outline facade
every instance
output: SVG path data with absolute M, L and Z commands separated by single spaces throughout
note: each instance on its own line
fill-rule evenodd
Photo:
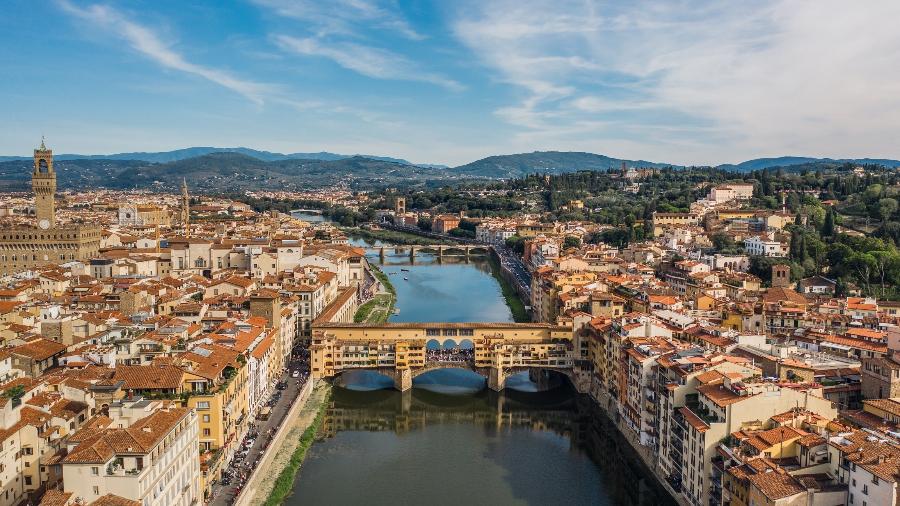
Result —
M 432 231 L 441 234 L 446 234 L 458 227 L 461 220 L 458 216 L 452 215 L 439 215 L 434 218 L 432 225 Z
M 119 207 L 118 214 L 118 223 L 122 226 L 169 226 L 172 222 L 172 218 L 169 211 L 158 206 L 146 205 L 125 204 Z
M 32 175 L 32 185 L 35 196 L 35 210 L 36 226 L 0 229 L 0 275 L 10 274 L 42 266 L 66 263 L 72 261 L 85 261 L 96 255 L 99 251 L 101 238 L 101 228 L 95 225 L 77 224 L 58 226 L 55 207 L 56 175 L 53 165 L 52 151 L 46 148 L 42 141 L 41 147 L 34 150 L 34 167 Z
M 62 459 L 62 472 L 65 491 L 85 502 L 92 502 L 109 494 L 139 502 L 143 506 L 188 506 L 196 503 L 200 498 L 199 480 L 200 472 L 197 454 L 198 434 L 197 415 L 193 410 L 137 398 L 113 404 L 110 408 L 110 423 L 108 427 L 72 439 L 68 455 Z
M 784 257 L 788 255 L 788 250 L 778 241 L 757 236 L 753 236 L 744 240 L 744 247 L 747 254 L 751 256 Z

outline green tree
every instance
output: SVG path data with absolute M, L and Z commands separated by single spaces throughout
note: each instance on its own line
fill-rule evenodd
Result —
M 823 237 L 833 237 L 835 230 L 835 211 L 833 206 L 830 206 L 826 213 L 824 222 L 820 232 Z
M 566 236 L 563 245 L 564 249 L 573 248 L 577 248 L 581 246 L 581 239 L 577 237 L 573 236 Z
M 890 220 L 891 216 L 897 211 L 898 207 L 898 201 L 894 198 L 883 198 L 878 201 L 877 210 L 879 215 L 882 219 L 882 222 L 885 223 Z

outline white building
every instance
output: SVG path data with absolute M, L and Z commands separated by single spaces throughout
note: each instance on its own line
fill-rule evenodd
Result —
M 507 227 L 489 224 L 479 224 L 475 229 L 475 235 L 476 241 L 489 244 L 501 245 L 505 244 L 506 240 L 512 237 L 516 234 L 516 229 L 512 226 Z
M 772 239 L 767 239 L 757 236 L 751 236 L 744 240 L 744 245 L 745 251 L 748 255 L 753 256 L 780 257 L 785 257 L 788 253 L 788 249 L 783 246 L 780 242 Z
M 855 432 L 842 434 L 830 438 L 829 446 L 831 474 L 838 477 L 839 482 L 848 485 L 847 504 L 869 506 L 898 504 L 900 497 L 896 472 L 898 458 L 900 458 L 900 446 L 892 437 L 872 431 L 860 430 Z
M 716 204 L 724 203 L 733 200 L 746 200 L 752 198 L 753 194 L 753 184 L 726 184 L 717 186 L 711 189 L 707 199 Z
M 110 407 L 111 423 L 105 428 L 91 431 L 80 437 L 77 432 L 69 442 L 69 454 L 61 461 L 64 490 L 85 503 L 90 503 L 107 494 L 112 494 L 139 502 L 144 506 L 187 506 L 200 501 L 200 471 L 197 414 L 192 410 L 157 401 L 149 401 L 138 399 L 113 403 Z

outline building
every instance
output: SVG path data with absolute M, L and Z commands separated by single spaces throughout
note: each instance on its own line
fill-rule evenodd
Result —
M 890 436 L 867 430 L 859 430 L 854 432 L 840 434 L 829 439 L 830 470 L 833 475 L 837 476 L 840 482 L 849 485 L 847 504 L 868 506 L 885 505 L 896 505 L 900 499 L 898 492 L 898 462 L 900 462 L 900 445 Z
M 707 199 L 715 204 L 719 204 L 734 200 L 747 200 L 753 197 L 753 184 L 727 184 L 717 186 L 711 189 Z
M 197 414 L 191 409 L 135 398 L 110 405 L 109 425 L 101 429 L 93 428 L 75 434 L 70 440 L 68 454 L 61 460 L 64 490 L 87 504 L 109 494 L 138 502 L 144 506 L 188 506 L 200 500 Z
M 36 227 L 24 226 L 0 229 L 0 275 L 10 274 L 46 265 L 62 264 L 71 261 L 85 261 L 96 255 L 99 251 L 101 238 L 101 227 L 90 224 L 68 224 L 60 226 L 56 219 L 55 198 L 57 179 L 53 164 L 52 152 L 42 141 L 41 146 L 34 150 L 34 166 L 32 176 L 32 186 L 35 197 L 35 209 Z
M 119 207 L 118 212 L 118 224 L 122 226 L 167 226 L 171 225 L 172 219 L 170 212 L 166 209 L 153 205 L 146 205 L 124 204 Z
M 441 234 L 446 234 L 458 227 L 461 220 L 458 216 L 452 215 L 438 215 L 433 219 L 432 226 L 432 231 Z
M 748 255 L 753 256 L 780 257 L 786 257 L 789 251 L 778 241 L 771 238 L 762 237 L 753 235 L 744 240 L 744 245 L 745 251 Z

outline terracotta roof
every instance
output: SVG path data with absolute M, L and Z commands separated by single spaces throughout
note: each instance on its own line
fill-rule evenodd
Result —
M 46 492 L 41 499 L 39 506 L 66 506 L 73 493 L 65 492 L 55 489 L 51 489 Z
M 772 471 L 759 473 L 748 476 L 748 478 L 754 487 L 758 489 L 764 496 L 773 501 L 806 492 L 806 488 L 802 486 L 800 482 L 781 468 L 777 468 Z
M 189 408 L 168 407 L 167 409 L 160 409 L 134 423 L 131 427 L 120 429 L 105 429 L 84 440 L 73 449 L 63 460 L 63 464 L 70 463 L 105 463 L 119 453 L 140 454 L 150 452 L 163 437 L 170 432 L 175 425 L 190 412 Z
M 141 502 L 128 499 L 112 494 L 107 494 L 103 496 L 88 504 L 88 506 L 141 506 Z
M 719 407 L 724 407 L 736 403 L 745 398 L 750 396 L 741 396 L 738 394 L 720 384 L 714 385 L 706 385 L 697 387 L 697 391 L 709 399 Z
M 141 365 L 135 366 L 119 365 L 115 368 L 114 379 L 124 381 L 123 389 L 130 390 L 179 389 L 182 383 L 184 372 L 179 367 L 160 365 Z

